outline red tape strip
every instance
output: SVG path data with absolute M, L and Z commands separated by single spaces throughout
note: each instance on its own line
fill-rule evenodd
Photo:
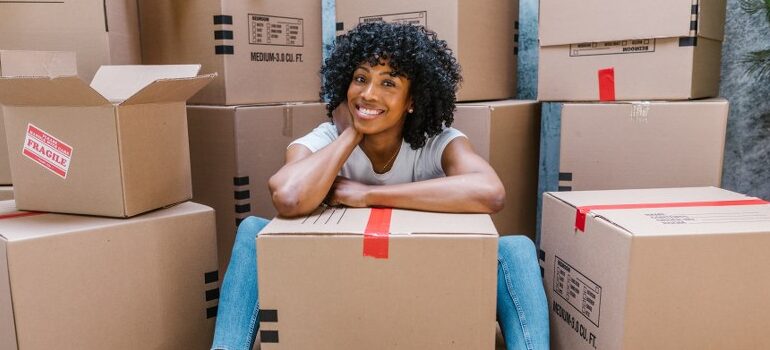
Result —
M 389 247 L 389 233 L 392 210 L 391 208 L 372 208 L 370 213 L 369 220 L 364 232 L 363 249 L 363 255 L 370 257 L 382 259 L 388 259 Z
M 17 212 L 6 214 L 0 215 L 0 220 L 3 219 L 8 219 L 22 217 L 39 215 L 46 214 L 45 212 L 37 212 L 32 211 L 28 212 Z
M 686 207 L 701 207 L 724 206 L 755 205 L 764 205 L 770 203 L 761 199 L 754 198 L 754 199 L 719 201 L 682 202 L 656 203 L 622 204 L 612 205 L 603 205 L 581 206 L 576 208 L 575 229 L 581 231 L 585 230 L 586 217 L 588 213 L 594 210 L 634 209 L 661 208 Z
M 598 72 L 599 94 L 599 101 L 615 101 L 615 89 L 614 66 L 609 68 L 601 69 Z

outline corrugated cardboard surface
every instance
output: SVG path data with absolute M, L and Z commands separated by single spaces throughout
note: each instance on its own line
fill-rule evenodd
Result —
M 362 252 L 363 231 L 371 209 L 329 209 L 314 216 L 292 220 L 274 219 L 257 238 L 261 312 L 275 310 L 278 322 L 260 322 L 260 332 L 277 331 L 279 342 L 267 344 L 263 333 L 261 349 L 493 349 L 495 342 L 495 328 L 497 236 L 488 215 L 427 213 L 393 210 L 388 259 L 365 257 Z
M 545 101 L 599 101 L 600 97 L 599 71 L 610 68 L 614 69 L 614 83 L 612 84 L 616 100 L 646 100 L 689 99 L 707 97 L 714 97 L 718 95 L 719 71 L 721 56 L 721 42 L 705 38 L 698 37 L 696 46 L 681 46 L 678 38 L 665 38 L 661 39 L 647 38 L 637 40 L 625 39 L 613 42 L 601 42 L 555 46 L 541 46 L 539 51 L 540 63 L 538 67 L 538 99 Z M 590 48 L 580 48 L 579 45 L 594 46 Z
M 8 1 L 0 3 L 0 49 L 11 50 L 75 51 L 77 56 L 78 72 L 83 80 L 90 81 L 100 66 L 110 64 L 139 64 L 141 60 L 139 37 L 139 28 L 136 0 L 83 1 L 79 0 L 43 1 L 23 0 L 21 1 Z
M 0 186 L 0 200 L 9 200 L 13 199 L 13 186 Z
M 541 0 L 540 5 L 540 28 L 539 33 L 540 45 L 547 46 L 586 42 L 649 38 L 673 38 L 691 36 L 691 21 L 698 17 L 696 35 L 721 41 L 723 37 L 723 26 L 725 15 L 725 0 L 694 1 L 690 0 L 648 0 L 644 1 L 624 0 L 605 1 L 601 0 L 591 0 L 579 2 L 560 0 Z
M 214 76 L 201 76 L 188 78 L 158 80 L 148 85 L 119 105 L 112 104 L 104 96 L 75 77 L 1 78 L 0 100 L 6 104 L 4 108 L 11 168 L 17 179 L 15 185 L 17 205 L 21 209 L 123 217 L 137 214 L 187 200 L 191 198 L 190 172 L 185 109 L 184 100 L 210 81 Z M 72 147 L 72 153 L 68 172 L 60 176 L 22 153 L 29 124 Z M 120 84 L 120 74 L 115 74 L 113 84 Z
M 537 183 L 540 124 L 540 104 L 534 101 L 524 101 L 508 100 L 495 102 L 458 104 L 453 127 L 465 133 L 477 153 L 490 163 L 500 178 L 506 190 L 505 208 L 500 212 L 491 216 L 500 235 L 523 234 L 534 239 L 537 195 Z
M 211 343 L 215 318 L 207 318 L 207 309 L 217 306 L 217 298 L 207 298 L 207 291 L 217 289 L 216 280 L 203 278 L 205 274 L 216 270 L 215 231 L 213 213 L 210 208 L 195 203 L 186 203 L 130 219 L 115 219 L 49 214 L 20 217 L 6 217 L 0 220 L 0 314 L 3 333 L 9 323 L 15 326 L 18 343 L 7 337 L 0 338 L 4 349 L 208 349 Z M 15 214 L 12 201 L 0 203 L 3 214 Z M 12 313 L 5 308 L 12 300 Z
M 338 28 L 337 34 L 341 34 L 351 29 L 360 22 L 375 20 L 409 23 L 423 25 L 437 33 L 439 39 L 446 40 L 462 67 L 463 83 L 458 93 L 458 100 L 463 101 L 504 99 L 514 97 L 516 90 L 516 69 L 517 63 L 515 52 L 518 28 L 518 1 L 484 0 L 480 1 L 460 0 L 447 1 L 443 0 L 413 1 L 400 0 L 387 2 L 367 0 L 362 1 L 348 0 L 338 0 L 335 5 Z
M 749 197 L 712 187 L 708 188 L 689 188 L 548 193 L 544 196 L 543 235 L 541 245 L 544 255 L 545 286 L 550 305 L 552 345 L 557 349 L 701 349 L 705 348 L 756 349 L 770 346 L 765 327 L 770 321 L 767 311 L 770 305 L 763 291 L 770 288 L 770 280 L 766 279 L 767 250 L 770 246 L 770 205 L 598 210 L 587 215 L 585 232 L 575 231 L 575 207 L 589 205 L 741 200 Z
M 318 101 L 320 81 L 318 71 L 321 64 L 322 45 L 321 34 L 321 4 L 317 1 L 307 0 L 290 2 L 277 0 L 250 2 L 228 0 L 191 2 L 183 0 L 166 1 L 140 0 L 139 5 L 141 16 L 142 46 L 143 62 L 150 64 L 173 64 L 202 63 L 204 73 L 218 72 L 219 76 L 216 81 L 191 99 L 191 103 L 219 105 L 233 105 L 255 103 L 280 103 L 286 101 Z M 262 26 L 267 21 L 272 27 Z
M 206 106 L 188 106 L 188 115 L 193 192 L 194 201 L 211 206 L 216 209 L 220 269 L 224 271 L 228 263 L 238 223 L 251 214 L 270 219 L 276 215 L 267 184 L 268 179 L 284 164 L 286 147 L 294 140 L 306 134 L 322 123 L 328 121 L 324 104 L 319 103 L 303 104 L 222 107 Z

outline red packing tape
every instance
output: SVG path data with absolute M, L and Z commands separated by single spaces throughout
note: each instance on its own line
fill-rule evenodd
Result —
M 388 259 L 389 247 L 389 233 L 392 210 L 391 208 L 372 208 L 370 213 L 369 220 L 364 232 L 363 249 L 363 255 L 375 258 L 384 259 Z
M 29 212 L 17 212 L 6 214 L 0 215 L 0 220 L 3 219 L 8 219 L 20 217 L 34 216 L 38 215 L 47 214 L 43 212 L 37 212 L 31 211 Z
M 581 231 L 585 230 L 586 215 L 590 212 L 594 210 L 632 209 L 661 208 L 686 207 L 701 207 L 724 206 L 755 205 L 759 205 L 770 204 L 770 202 L 755 198 L 754 199 L 715 201 L 685 202 L 653 203 L 626 204 L 608 205 L 603 205 L 581 206 L 576 208 L 575 229 Z
M 599 94 L 599 101 L 615 101 L 615 89 L 614 66 L 609 68 L 601 69 L 598 72 Z

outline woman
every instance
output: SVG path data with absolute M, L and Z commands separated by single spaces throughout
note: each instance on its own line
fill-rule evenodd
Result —
M 494 213 L 502 208 L 505 192 L 500 180 L 488 163 L 475 153 L 464 135 L 451 127 L 455 105 L 455 94 L 460 80 L 459 67 L 446 43 L 422 27 L 394 24 L 370 23 L 361 25 L 338 38 L 330 55 L 321 70 L 323 77 L 322 95 L 328 100 L 327 110 L 334 123 L 324 123 L 309 134 L 293 142 L 286 151 L 286 164 L 268 181 L 274 204 L 280 215 L 290 217 L 308 214 L 322 204 L 356 207 L 381 206 L 431 211 L 467 213 Z M 520 235 L 500 238 L 498 273 L 498 317 L 508 349 L 548 349 L 548 318 L 547 307 L 533 243 Z M 253 217 L 242 221 L 222 288 L 213 349 L 251 349 L 258 326 L 258 295 L 254 238 L 268 221 Z

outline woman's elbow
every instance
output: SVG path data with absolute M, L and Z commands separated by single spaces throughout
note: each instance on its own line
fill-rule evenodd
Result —
M 485 197 L 485 206 L 489 214 L 493 214 L 499 212 L 504 208 L 506 195 L 504 187 L 500 184 L 495 186 L 490 186 Z
M 270 189 L 273 204 L 278 213 L 279 216 L 286 217 L 292 217 L 302 215 L 300 204 L 299 196 L 296 192 L 278 185 L 273 177 L 268 181 L 269 191 Z

